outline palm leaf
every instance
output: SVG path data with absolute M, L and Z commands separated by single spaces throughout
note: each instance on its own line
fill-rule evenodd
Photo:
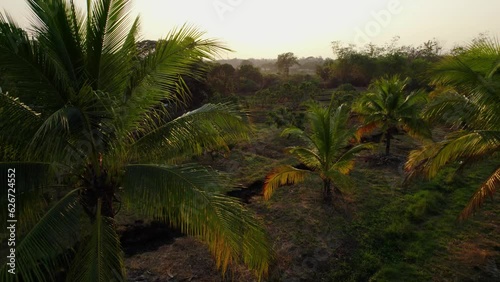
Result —
M 0 122 L 0 140 L 6 143 L 15 144 L 18 151 L 22 151 L 28 144 L 34 133 L 40 125 L 41 121 L 38 113 L 37 113 L 18 99 L 10 96 L 4 93 L 0 93 Z
M 123 95 L 126 87 L 126 82 L 133 68 L 131 64 L 131 51 L 136 47 L 130 43 L 130 36 L 137 34 L 138 24 L 138 17 L 132 23 L 130 15 L 132 5 L 130 0 L 121 0 L 119 1 L 101 1 L 101 4 L 94 6 L 99 10 L 95 12 L 95 17 L 100 19 L 104 18 L 105 27 L 99 27 L 103 31 L 94 31 L 97 35 L 95 40 L 101 40 L 102 48 L 102 57 L 100 58 L 98 74 L 95 75 L 97 88 L 105 92 L 113 93 L 113 95 Z
M 313 141 L 308 134 L 305 133 L 302 129 L 294 127 L 288 127 L 290 128 L 286 128 L 281 132 L 280 136 L 282 137 L 292 135 L 292 136 L 296 136 L 308 143 L 313 143 Z
M 484 156 L 499 150 L 500 144 L 500 133 L 497 131 L 477 131 L 475 132 L 460 132 L 456 133 L 446 140 L 437 144 L 438 149 L 435 154 L 428 158 L 424 168 L 424 173 L 430 177 L 434 177 L 444 165 L 456 160 L 466 158 Z
M 153 217 L 161 218 L 188 234 L 196 236 L 206 242 L 215 258 L 217 267 L 225 272 L 228 265 L 236 263 L 241 259 L 260 277 L 267 273 L 270 260 L 269 246 L 265 232 L 250 212 L 245 209 L 237 200 L 224 196 L 218 192 L 219 188 L 217 175 L 203 167 L 196 165 L 170 166 L 148 165 L 129 165 L 126 169 L 124 182 L 125 186 L 125 196 L 129 199 L 134 199 L 134 204 L 138 204 L 144 214 Z
M 307 148 L 305 148 L 296 146 L 294 147 L 289 147 L 285 149 L 285 153 L 289 154 L 295 157 L 305 165 L 310 168 L 313 169 L 317 169 L 321 167 L 322 158 L 315 152 Z
M 360 140 L 363 135 L 368 134 L 372 132 L 377 128 L 380 127 L 380 123 L 378 122 L 370 122 L 372 123 L 367 123 L 364 125 L 360 126 L 356 132 L 356 136 L 357 140 Z
M 32 40 L 28 37 L 27 33 L 10 21 L 6 23 L 7 19 L 0 14 L 0 62 L 3 67 L 2 74 L 4 81 L 2 87 L 12 94 L 33 106 L 43 106 L 50 109 L 61 104 L 64 100 L 61 90 L 63 86 L 68 84 L 67 78 L 48 57 L 48 55 L 43 49 L 40 42 Z M 57 81 L 53 81 L 53 77 L 58 77 Z M 30 72 L 30 76 L 25 75 Z
M 366 143 L 368 144 L 360 144 L 355 146 L 351 148 L 341 155 L 338 158 L 335 162 L 332 167 L 332 169 L 337 170 L 341 173 L 344 174 L 348 174 L 353 169 L 354 165 L 354 159 L 356 155 L 360 152 L 364 150 L 369 150 L 373 148 L 372 144 Z
M 51 175 L 49 164 L 45 163 L 10 162 L 8 163 L 0 163 L 0 179 L 1 183 L 12 183 L 12 185 L 7 185 L 5 192 L 0 194 L 0 202 L 7 205 L 8 201 L 8 194 L 7 188 L 14 188 L 8 193 L 15 196 L 16 213 L 16 217 L 19 221 L 17 225 L 17 231 L 20 235 L 27 229 L 29 229 L 40 220 L 40 214 L 46 206 L 43 196 L 43 192 L 48 192 L 47 186 Z M 0 220 L 6 222 L 9 218 L 7 208 L 0 210 Z M 0 242 L 4 240 L 1 236 Z M 9 182 L 8 179 L 14 179 Z
M 95 219 L 90 229 L 90 235 L 80 248 L 68 274 L 67 281 L 96 281 L 100 282 L 117 281 L 125 281 L 125 271 L 122 252 L 119 237 L 115 230 L 113 218 L 104 217 L 101 213 L 101 199 L 98 199 L 97 210 Z
M 500 167 L 484 182 L 474 194 L 467 205 L 460 214 L 459 217 L 460 220 L 464 220 L 468 218 L 478 210 L 483 203 L 486 198 L 489 197 L 493 198 L 494 193 L 500 186 Z
M 165 40 L 158 41 L 155 50 L 147 54 L 132 71 L 125 95 L 126 102 L 122 111 L 122 133 L 125 134 L 137 128 L 148 125 L 155 120 L 146 117 L 151 113 L 152 108 L 165 104 L 174 105 L 187 102 L 188 96 L 188 91 L 182 76 L 198 79 L 205 69 L 192 67 L 203 59 L 211 59 L 219 50 L 226 50 L 219 42 L 211 40 L 205 40 L 200 38 L 203 34 L 196 29 L 188 26 L 184 26 L 178 30 L 173 30 Z
M 81 43 L 79 22 L 74 20 L 79 16 L 69 14 L 75 11 L 73 6 L 68 7 L 67 2 L 62 0 L 49 1 L 33 0 L 27 0 L 32 14 L 32 28 L 34 31 L 46 58 L 46 62 L 50 63 L 52 68 L 52 72 L 57 79 L 50 78 L 53 82 L 60 81 L 63 98 L 68 85 L 74 87 L 81 83 L 80 78 L 84 60 Z
M 230 143 L 240 140 L 248 140 L 248 134 L 251 129 L 246 120 L 246 116 L 233 105 L 227 104 L 206 104 L 201 107 L 155 128 L 143 129 L 144 135 L 136 140 L 130 145 L 133 151 L 132 155 L 140 156 L 141 160 L 154 161 L 163 161 L 184 156 L 190 156 L 199 154 L 206 150 L 218 148 L 227 148 Z
M 12 275 L 7 272 L 7 266 L 4 260 L 0 275 L 3 281 L 48 281 L 47 277 L 51 277 L 53 281 L 54 269 L 61 267 L 67 267 L 69 263 L 69 252 L 71 249 L 80 238 L 80 218 L 81 210 L 78 204 L 78 189 L 70 192 L 49 210 L 38 223 L 20 242 L 16 247 L 16 275 Z
M 263 188 L 264 199 L 267 200 L 271 197 L 275 189 L 279 187 L 279 186 L 296 184 L 303 181 L 306 175 L 311 172 L 307 170 L 298 169 L 291 166 L 282 166 L 274 169 L 266 176 Z

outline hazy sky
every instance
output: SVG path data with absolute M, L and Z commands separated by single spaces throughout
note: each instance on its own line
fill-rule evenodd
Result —
M 417 45 L 435 37 L 447 48 L 467 42 L 482 32 L 488 32 L 491 36 L 500 37 L 500 0 L 345 0 L 311 0 L 307 1 L 273 0 L 136 0 L 133 5 L 134 13 L 140 13 L 142 25 L 141 31 L 144 39 L 157 39 L 167 34 L 169 30 L 184 23 L 190 23 L 207 32 L 206 37 L 219 39 L 236 52 L 225 54 L 223 58 L 275 58 L 279 53 L 294 52 L 298 57 L 315 56 L 332 57 L 331 42 L 335 40 L 363 45 L 369 42 L 380 44 L 388 42 L 395 36 L 401 36 L 400 43 Z M 26 26 L 27 7 L 23 0 L 0 0 L 0 6 L 16 18 L 21 25 Z M 84 4 L 86 0 L 75 0 Z

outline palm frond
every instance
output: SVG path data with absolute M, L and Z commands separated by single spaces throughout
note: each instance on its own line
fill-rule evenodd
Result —
M 427 103 L 429 100 L 429 96 L 426 92 L 422 90 L 417 90 L 419 91 L 414 91 L 408 94 L 404 99 L 399 106 L 401 112 L 409 111 L 413 111 L 414 107 L 414 105 L 418 104 L 422 105 Z
M 354 186 L 353 182 L 351 178 L 348 174 L 344 173 L 341 169 L 331 169 L 327 171 L 326 171 L 323 177 L 330 179 L 332 182 L 332 184 L 343 189 L 347 189 Z M 343 163 L 347 166 L 351 165 L 348 163 Z M 353 162 L 352 165 L 354 165 Z
M 16 144 L 16 150 L 21 151 L 29 145 L 29 141 L 40 125 L 41 121 L 39 114 L 23 103 L 16 98 L 10 96 L 5 93 L 0 93 L 0 140 L 6 143 Z
M 180 227 L 183 232 L 196 236 L 207 243 L 215 258 L 217 267 L 225 271 L 228 265 L 236 263 L 241 260 L 259 276 L 266 275 L 271 257 L 268 241 L 264 230 L 250 212 L 245 209 L 237 199 L 227 197 L 218 192 L 220 188 L 217 175 L 212 171 L 197 165 L 170 166 L 150 165 L 128 165 L 126 169 L 124 182 L 125 195 L 131 199 L 142 208 L 142 212 L 149 216 L 162 218 L 174 226 Z
M 285 153 L 289 154 L 295 157 L 301 162 L 308 167 L 312 169 L 316 169 L 321 167 L 321 162 L 323 161 L 319 155 L 317 153 L 310 149 L 297 146 L 293 146 L 295 147 L 289 147 L 285 149 Z
M 16 276 L 7 272 L 7 265 L 4 260 L 0 275 L 3 281 L 42 281 L 53 280 L 55 274 L 53 270 L 62 267 L 67 267 L 69 264 L 69 256 L 73 247 L 80 237 L 80 218 L 81 210 L 78 201 L 78 189 L 70 192 L 49 210 L 32 230 L 24 237 L 16 247 Z M 47 279 L 47 277 L 52 277 L 52 279 Z
M 130 75 L 134 66 L 131 62 L 134 54 L 130 52 L 136 48 L 135 43 L 139 23 L 138 18 L 134 19 L 130 17 L 131 10 L 131 0 L 122 0 L 118 1 L 109 1 L 109 4 L 102 0 L 102 6 L 98 5 L 99 9 L 108 7 L 108 11 L 102 11 L 96 12 L 96 17 L 106 17 L 104 33 L 98 32 L 99 36 L 98 38 L 102 40 L 102 56 L 99 65 L 99 70 L 97 78 L 97 88 L 105 92 L 112 93 L 117 96 L 123 94 L 126 88 L 126 82 Z
M 285 128 L 280 134 L 281 137 L 283 137 L 291 135 L 296 136 L 306 141 L 311 141 L 311 140 L 307 134 L 301 129 L 296 127 L 287 127 L 289 128 Z
M 201 74 L 205 72 L 204 68 L 200 67 L 198 63 L 203 59 L 210 59 L 218 52 L 225 49 L 218 41 L 201 39 L 202 33 L 196 29 L 188 26 L 184 26 L 178 30 L 173 30 L 165 40 L 158 41 L 155 50 L 146 55 L 132 72 L 125 94 L 126 101 L 122 113 L 123 117 L 123 134 L 144 125 L 144 117 L 150 113 L 151 109 L 162 104 L 174 105 L 188 101 L 188 90 L 182 77 L 188 77 L 199 79 Z
M 357 140 L 360 140 L 363 135 L 368 134 L 372 132 L 377 128 L 380 127 L 380 123 L 378 121 L 374 121 L 376 122 L 367 123 L 364 125 L 360 126 L 357 130 L 355 135 Z
M 476 131 L 471 133 L 465 132 L 459 132 L 453 135 L 447 140 L 442 142 L 438 153 L 430 159 L 426 166 L 426 171 L 428 175 L 432 177 L 436 175 L 440 168 L 452 161 L 464 158 L 474 157 L 487 155 L 499 150 L 500 146 L 500 132 L 496 131 Z
M 121 249 L 119 237 L 115 230 L 113 218 L 104 217 L 101 213 L 101 199 L 98 199 L 97 210 L 95 219 L 90 228 L 90 235 L 80 248 L 76 255 L 75 260 L 69 271 L 67 281 L 96 281 L 100 282 L 117 281 L 125 281 L 125 270 L 123 258 L 123 253 Z
M 442 167 L 456 160 L 485 156 L 497 151 L 500 147 L 500 133 L 497 131 L 476 131 L 472 132 L 462 131 L 450 135 L 445 141 L 430 144 L 418 150 L 412 151 L 409 156 L 406 166 L 407 171 L 413 171 L 417 170 L 429 177 L 434 177 Z
M 0 194 L 0 202 L 4 203 L 8 203 L 8 193 L 15 197 L 16 212 L 15 217 L 18 219 L 17 230 L 21 235 L 27 229 L 37 223 L 40 218 L 40 214 L 47 205 L 43 198 L 43 192 L 47 192 L 47 187 L 52 174 L 50 171 L 50 165 L 46 163 L 11 162 L 5 163 L 0 162 L 0 181 L 7 184 L 5 192 Z M 9 218 L 7 209 L 0 210 L 0 220 L 6 222 Z M 0 237 L 0 242 L 5 238 Z M 9 187 L 13 190 L 8 190 Z
M 479 114 L 480 110 L 477 106 L 473 105 L 465 96 L 458 93 L 449 87 L 441 87 L 432 93 L 432 98 L 430 102 L 423 110 L 422 117 L 432 123 L 437 122 L 442 122 L 446 124 L 450 124 L 455 126 L 459 126 L 465 123 L 473 122 L 473 117 Z
M 23 102 L 27 103 L 38 111 L 42 105 L 46 109 L 52 109 L 61 105 L 64 101 L 61 89 L 69 83 L 67 78 L 60 71 L 56 71 L 57 66 L 47 58 L 47 55 L 38 41 L 30 40 L 27 33 L 0 14 L 0 63 L 3 67 L 2 72 L 2 84 L 3 89 L 12 94 Z M 55 82 L 52 77 L 58 77 Z M 28 72 L 31 76 L 25 76 Z
M 408 117 L 403 117 L 400 119 L 402 123 L 402 128 L 412 137 L 420 137 L 428 139 L 432 139 L 432 133 L 430 125 L 424 120 L 421 118 L 415 116 L 412 116 Z
M 498 111 L 499 109 L 497 105 L 500 104 L 500 98 L 498 95 L 499 88 L 497 71 L 500 58 L 500 45 L 498 40 L 487 40 L 480 42 L 476 42 L 470 45 L 465 52 L 456 56 L 443 59 L 433 70 L 434 79 L 433 84 L 451 86 L 464 94 L 477 105 L 489 105 Z
M 53 1 L 27 0 L 32 14 L 32 28 L 46 57 L 47 61 L 51 63 L 53 69 L 52 73 L 57 76 L 57 79 L 51 78 L 54 81 L 61 80 L 65 88 L 69 86 L 75 87 L 80 83 L 81 73 L 83 70 L 84 55 L 82 51 L 80 27 L 81 22 L 74 21 L 80 17 L 71 14 L 76 11 L 74 6 L 68 6 L 67 1 L 59 0 Z
M 335 162 L 332 167 L 332 169 L 337 170 L 341 173 L 344 174 L 348 174 L 353 169 L 354 165 L 354 160 L 355 156 L 359 154 L 361 151 L 365 150 L 369 150 L 373 149 L 373 145 L 368 143 L 364 143 L 366 144 L 359 144 L 351 148 L 341 155 L 338 158 Z
M 493 196 L 496 191 L 500 186 L 500 168 L 498 168 L 479 188 L 474 194 L 467 205 L 460 214 L 459 217 L 460 220 L 464 220 L 468 218 L 478 210 L 481 206 L 486 198 L 489 197 L 493 198 Z
M 275 189 L 281 186 L 286 185 L 290 185 L 302 182 L 306 175 L 311 172 L 307 170 L 298 169 L 291 166 L 282 166 L 274 169 L 266 176 L 263 188 L 263 193 L 265 201 L 266 200 L 270 199 Z
M 246 121 L 246 115 L 234 105 L 228 104 L 206 104 L 201 107 L 185 114 L 156 128 L 143 128 L 143 135 L 131 144 L 133 154 L 144 159 L 151 160 L 165 161 L 175 157 L 190 156 L 199 154 L 207 150 L 218 148 L 226 148 L 233 142 L 244 140 L 248 140 L 248 135 L 251 129 L 249 125 Z

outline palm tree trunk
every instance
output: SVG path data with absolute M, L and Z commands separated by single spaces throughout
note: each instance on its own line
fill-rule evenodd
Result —
M 102 200 L 102 215 L 110 218 L 114 218 L 115 214 L 114 210 L 113 209 L 113 193 L 111 192 L 112 193 L 107 192 L 104 196 Z
M 386 147 L 385 152 L 386 156 L 390 155 L 390 147 L 392 136 L 388 129 L 386 132 Z
M 332 199 L 332 193 L 331 184 L 331 180 L 327 179 L 324 179 L 323 182 L 323 196 L 325 201 L 328 202 Z

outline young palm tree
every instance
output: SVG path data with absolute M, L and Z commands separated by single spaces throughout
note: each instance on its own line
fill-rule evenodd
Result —
M 377 80 L 370 85 L 370 91 L 362 96 L 355 104 L 353 108 L 362 120 L 363 124 L 358 131 L 358 136 L 370 132 L 376 128 L 380 128 L 384 134 L 386 147 L 385 150 L 386 155 L 390 155 L 390 148 L 392 136 L 401 128 L 410 134 L 415 136 L 430 137 L 431 133 L 429 128 L 426 124 L 423 119 L 419 117 L 419 111 L 421 107 L 426 101 L 426 94 L 422 91 L 418 91 L 407 94 L 405 89 L 410 79 L 401 80 L 397 75 L 392 77 L 382 78 Z
M 462 166 L 482 160 L 486 157 L 498 158 L 500 149 L 500 44 L 496 41 L 487 39 L 475 42 L 463 50 L 460 54 L 444 58 L 433 70 L 434 82 L 438 87 L 434 100 L 426 109 L 424 115 L 431 120 L 440 119 L 452 124 L 457 130 L 445 137 L 443 141 L 426 145 L 420 149 L 411 152 L 405 168 L 410 171 L 410 177 L 420 173 L 430 177 L 435 176 L 442 167 L 448 164 L 460 161 Z M 469 202 L 460 215 L 459 219 L 465 219 L 475 212 L 489 195 L 491 198 L 500 185 L 500 167 L 496 167 L 492 173 L 473 195 Z
M 306 176 L 313 174 L 319 175 L 323 182 L 323 196 L 326 201 L 331 201 L 332 187 L 337 194 L 341 193 L 339 187 L 348 183 L 348 173 L 354 168 L 354 158 L 359 151 L 371 147 L 367 144 L 358 145 L 351 147 L 349 142 L 355 139 L 354 131 L 348 127 L 349 111 L 344 105 L 334 108 L 332 104 L 326 108 L 313 103 L 309 105 L 307 116 L 311 132 L 307 133 L 299 128 L 287 128 L 282 132 L 282 136 L 291 134 L 296 135 L 307 142 L 307 147 L 296 146 L 287 148 L 286 152 L 296 158 L 311 170 L 300 169 L 287 165 L 275 168 L 267 175 L 263 188 L 265 199 L 269 199 L 276 188 L 282 185 L 293 184 L 303 181 Z
M 129 18 L 131 0 L 88 0 L 86 13 L 79 10 L 70 0 L 28 0 L 32 15 L 31 35 L 19 28 L 10 17 L 0 17 L 0 61 L 3 89 L 9 92 L 0 94 L 0 143 L 8 146 L 19 163 L 0 163 L 2 183 L 7 183 L 5 172 L 15 176 L 16 212 L 8 215 L 2 208 L 2 221 L 14 217 L 19 219 L 17 234 L 15 276 L 4 260 L 0 273 L 2 281 L 52 281 L 62 279 L 56 272 L 62 272 L 67 281 L 121 281 L 125 279 L 123 256 L 114 218 L 122 204 L 129 204 L 146 217 L 161 219 L 189 234 L 198 237 L 207 243 L 216 260 L 216 264 L 224 272 L 230 264 L 243 260 L 259 277 L 266 274 L 270 258 L 269 245 L 264 231 L 257 221 L 238 201 L 224 196 L 219 190 L 221 185 L 215 172 L 195 164 L 185 164 L 186 158 L 212 148 L 226 146 L 230 142 L 248 138 L 249 127 L 243 114 L 234 107 L 226 104 L 208 104 L 178 117 L 169 115 L 177 104 L 185 102 L 189 96 L 182 77 L 199 78 L 204 70 L 191 67 L 203 59 L 211 59 L 222 47 L 215 41 L 201 38 L 202 34 L 192 27 L 183 27 L 170 33 L 165 40 L 158 41 L 154 51 L 142 52 L 137 48 L 139 20 Z M 2 204 L 6 202 L 7 193 L 1 193 Z

